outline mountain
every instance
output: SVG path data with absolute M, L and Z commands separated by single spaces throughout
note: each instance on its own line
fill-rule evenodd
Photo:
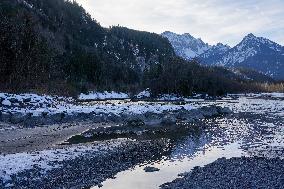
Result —
M 197 39 L 192 36 L 189 34 L 188 33 L 180 35 L 172 32 L 167 31 L 161 34 L 161 35 L 169 40 L 173 47 L 177 55 L 184 58 L 188 60 L 190 60 L 197 57 L 205 52 L 212 47 L 206 43 L 204 43 L 201 39 Z
M 149 88 L 155 94 L 172 93 L 184 95 L 189 95 L 193 93 L 204 93 L 214 95 L 222 95 L 226 93 L 250 91 L 257 91 L 262 90 L 250 80 L 245 79 L 232 71 L 221 68 L 201 66 L 193 60 L 185 60 L 176 55 L 175 51 L 168 39 L 158 34 L 147 32 L 117 26 L 104 28 L 85 11 L 76 1 L 64 0 L 0 0 L 0 11 L 1 15 L 0 24 L 0 90 L 10 92 L 28 92 L 51 93 L 63 95 L 74 95 L 92 90 L 105 91 L 118 91 L 133 93 Z M 212 48 L 200 39 L 195 39 L 188 34 L 176 35 L 166 31 L 163 36 L 170 36 L 177 46 L 183 48 L 180 53 L 190 59 L 204 53 Z M 230 48 L 220 44 L 213 48 L 221 54 L 223 48 Z
M 208 65 L 217 59 L 218 59 L 222 58 L 225 53 L 231 49 L 231 47 L 227 45 L 221 44 L 223 43 L 218 43 L 218 44 L 213 46 L 202 54 L 197 57 L 201 63 Z
M 201 64 L 209 66 L 222 66 L 232 69 L 240 68 L 248 70 L 252 73 L 257 71 L 260 75 L 263 74 L 277 80 L 284 80 L 284 47 L 268 39 L 256 36 L 252 34 L 248 34 L 239 44 L 232 48 L 227 45 L 220 43 L 216 45 L 211 46 L 205 43 L 200 39 L 194 39 L 191 35 L 187 34 L 180 35 L 169 32 L 164 32 L 161 36 L 167 37 L 170 42 L 173 46 L 177 55 L 187 60 L 192 58 L 196 58 Z M 249 71 L 245 72 L 249 74 Z
M 210 61 L 207 61 L 207 64 L 236 68 L 241 67 L 258 71 L 264 74 L 276 79 L 283 80 L 284 78 L 284 47 L 278 44 L 267 39 L 261 37 L 257 37 L 252 34 L 249 34 L 237 45 L 226 52 L 220 56 L 215 56 L 210 57 Z

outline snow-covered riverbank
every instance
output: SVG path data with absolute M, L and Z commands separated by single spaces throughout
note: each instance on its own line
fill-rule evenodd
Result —
M 176 178 L 176 174 L 185 171 L 189 171 L 185 165 L 190 164 L 190 159 L 186 158 L 183 169 L 177 167 L 179 160 L 183 161 L 185 156 L 194 156 L 198 166 L 198 157 L 207 159 L 207 155 L 201 153 L 200 148 L 209 153 L 213 149 L 215 158 L 223 157 L 224 153 L 228 153 L 228 157 L 237 157 L 244 154 L 235 154 L 240 152 L 246 152 L 248 156 L 264 156 L 268 154 L 278 157 L 283 147 L 283 137 L 278 127 L 283 124 L 284 102 L 284 94 L 254 94 L 230 95 L 215 100 L 187 98 L 171 101 L 146 101 L 114 100 L 79 102 L 71 98 L 54 97 L 34 95 L 23 95 L 1 94 L 2 102 L 1 110 L 2 114 L 29 113 L 33 113 L 32 116 L 41 115 L 47 110 L 47 115 L 55 115 L 59 113 L 74 115 L 80 112 L 91 113 L 92 117 L 97 114 L 116 115 L 130 115 L 135 116 L 134 122 L 138 118 L 143 120 L 145 115 L 156 115 L 168 124 L 176 115 L 178 119 L 195 115 L 189 112 L 199 112 L 203 111 L 204 115 L 211 115 L 214 109 L 201 109 L 201 107 L 230 107 L 238 117 L 234 118 L 219 118 L 217 126 L 212 127 L 213 133 L 218 130 L 213 136 L 208 138 L 211 131 L 203 135 L 205 143 L 192 140 L 176 145 L 165 157 L 171 158 L 165 164 L 169 163 L 169 168 L 156 164 L 162 170 L 154 174 L 161 174 L 160 178 L 153 182 L 153 186 L 170 180 L 164 178 Z M 13 137 L 2 137 L 0 141 L 0 149 L 7 149 L 13 144 L 22 152 L 14 154 L 0 153 L 0 188 L 5 186 L 10 187 L 22 185 L 27 188 L 43 182 L 42 179 L 49 181 L 53 187 L 58 186 L 60 180 L 64 181 L 63 186 L 89 186 L 96 185 L 120 172 L 145 161 L 152 162 L 152 150 L 161 150 L 166 146 L 171 144 L 167 142 L 155 143 L 153 139 L 146 143 L 125 139 L 114 140 L 110 142 L 100 142 L 68 146 L 58 146 L 59 142 L 64 142 L 67 138 L 98 126 L 92 122 L 84 122 L 80 124 L 57 124 L 46 127 L 24 128 L 14 125 L 1 123 L 0 136 L 15 136 Z M 106 173 L 96 168 L 100 163 L 104 166 L 112 165 Z M 101 157 L 105 157 L 103 154 L 116 154 L 118 147 L 120 156 L 114 158 L 113 155 L 108 155 L 103 164 Z M 33 147 L 31 152 L 24 152 L 23 145 Z M 126 152 L 129 161 L 123 161 L 119 157 L 123 157 Z M 25 180 L 31 174 L 37 177 L 30 181 Z M 232 144 L 236 144 L 241 150 L 232 150 Z M 63 171 L 67 172 L 65 177 L 56 174 Z M 212 123 L 205 120 L 204 124 L 211 127 Z M 82 173 L 86 174 L 85 178 L 77 178 Z M 141 154 L 141 159 L 137 160 L 136 154 Z M 113 186 L 109 180 L 105 186 Z M 89 165 L 89 159 L 96 163 Z M 42 145 L 38 143 L 45 143 L 50 145 Z M 54 149 L 44 149 L 48 146 Z M 212 156 L 207 162 L 212 162 Z M 170 175 L 164 177 L 164 172 Z M 114 165 L 120 165 L 119 169 Z M 93 177 L 87 177 L 93 173 Z M 193 148 L 197 145 L 198 149 Z M 107 124 L 102 126 L 111 126 Z M 97 176 L 98 180 L 94 181 Z

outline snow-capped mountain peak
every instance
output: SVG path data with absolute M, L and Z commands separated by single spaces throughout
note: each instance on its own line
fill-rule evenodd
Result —
M 211 46 L 207 44 L 209 43 L 205 43 L 199 38 L 197 39 L 192 36 L 192 35 L 188 33 L 182 34 L 178 34 L 171 32 L 167 31 L 161 34 L 162 36 L 167 38 L 170 42 L 174 48 L 177 55 L 188 60 L 195 58 L 200 55 L 207 51 L 207 50 L 211 48 Z
M 210 64 L 215 65 L 229 67 L 233 68 L 242 67 L 251 69 L 256 70 L 267 75 L 276 79 L 284 79 L 284 47 L 268 39 L 262 37 L 258 37 L 252 34 L 248 34 L 248 35 L 244 37 L 242 41 L 233 48 L 229 50 L 221 56 L 211 60 Z
M 225 45 L 221 43 L 216 43 L 218 44 L 214 45 L 209 49 L 198 57 L 199 61 L 200 59 L 201 61 L 206 63 L 207 62 L 212 62 L 208 59 L 219 57 L 223 55 L 225 53 L 230 49 L 231 49 L 231 47 L 227 45 Z
M 240 47 L 238 48 L 246 46 L 251 47 L 255 47 L 266 46 L 266 48 L 270 48 L 271 49 L 279 52 L 283 50 L 283 47 L 280 45 L 268 39 L 261 37 L 257 37 L 251 33 L 249 34 L 243 38 L 243 40 L 236 46 Z
M 273 78 L 283 80 L 284 78 L 284 47 L 268 39 L 262 37 L 258 37 L 251 33 L 245 36 L 239 44 L 232 48 L 227 45 L 221 43 L 211 46 L 199 39 L 194 38 L 193 36 L 187 33 L 182 35 L 176 34 L 172 32 L 164 32 L 162 35 L 168 39 L 171 43 L 177 55 L 187 60 L 195 58 L 199 60 L 201 64 L 217 66 L 222 66 L 232 68 L 245 68 L 255 70 Z

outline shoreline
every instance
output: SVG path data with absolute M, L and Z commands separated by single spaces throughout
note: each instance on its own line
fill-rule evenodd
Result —
M 161 185 L 159 189 L 185 189 L 183 188 L 192 189 L 201 188 L 205 189 L 236 188 L 283 188 L 284 176 L 283 174 L 284 170 L 284 159 L 277 158 L 271 159 L 260 157 L 243 157 L 239 158 L 230 158 L 232 159 L 221 158 L 210 164 L 206 165 L 203 167 L 195 167 L 191 172 L 185 173 L 180 174 L 181 178 L 178 178 L 171 182 Z
M 65 146 L 59 146 L 73 136 L 84 135 L 85 132 L 90 134 L 98 132 L 110 134 L 114 133 L 126 133 L 133 132 L 136 136 L 146 131 L 152 132 L 153 131 L 162 131 L 166 129 L 180 128 L 203 119 L 208 118 L 231 114 L 232 112 L 227 108 L 223 108 L 216 106 L 210 106 L 191 110 L 188 111 L 183 109 L 161 113 L 159 114 L 146 112 L 145 114 L 135 115 L 125 115 L 103 116 L 99 118 L 105 121 L 103 122 L 98 122 L 93 120 L 93 115 L 91 114 L 81 114 L 80 118 L 84 117 L 85 121 L 78 120 L 71 118 L 65 122 L 55 124 L 41 125 L 35 125 L 32 127 L 26 127 L 26 125 L 6 123 L 0 122 L 0 139 L 0 154 L 27 152 L 30 152 L 36 150 L 42 150 L 56 148 L 62 148 Z

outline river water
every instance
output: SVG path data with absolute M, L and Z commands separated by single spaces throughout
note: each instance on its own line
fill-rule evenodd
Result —
M 270 158 L 279 157 L 284 158 L 284 94 L 264 94 L 260 95 L 254 94 L 247 95 L 237 95 L 215 101 L 193 101 L 192 103 L 196 105 L 205 105 L 212 104 L 229 107 L 234 111 L 234 115 L 219 118 L 204 120 L 205 128 L 202 133 L 195 134 L 191 134 L 175 141 L 174 146 L 169 155 L 160 159 L 161 160 L 151 162 L 147 164 L 139 165 L 131 169 L 118 173 L 113 179 L 109 179 L 102 183 L 102 189 L 157 189 L 161 184 L 172 181 L 177 178 L 179 174 L 189 171 L 196 166 L 203 166 L 223 157 L 228 158 L 246 156 L 262 156 Z M 160 169 L 160 171 L 149 173 L 144 171 L 145 166 L 152 166 Z M 91 189 L 97 189 L 97 186 Z

